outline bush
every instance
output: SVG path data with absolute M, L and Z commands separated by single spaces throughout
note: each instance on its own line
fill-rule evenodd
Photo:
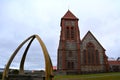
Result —
M 0 79 L 2 79 L 2 73 L 0 73 Z
M 16 69 L 14 69 L 9 72 L 12 74 L 18 74 L 20 72 Z

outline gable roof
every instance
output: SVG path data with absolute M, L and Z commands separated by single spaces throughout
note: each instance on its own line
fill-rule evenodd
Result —
M 84 40 L 87 36 L 88 35 L 90 34 L 95 40 L 96 42 L 97 40 L 97 42 L 103 49 L 104 50 L 105 50 L 101 44 L 99 42 L 89 30 L 86 35 L 83 37 L 82 42 L 84 41 Z
M 78 19 L 69 9 L 62 18 L 63 19 L 77 19 L 78 21 Z
M 118 56 L 117 61 L 120 61 L 120 57 L 119 58 Z

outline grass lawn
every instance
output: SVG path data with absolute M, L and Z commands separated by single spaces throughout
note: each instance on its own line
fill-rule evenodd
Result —
M 78 75 L 68 75 L 60 76 L 56 76 L 55 75 L 54 80 L 120 80 L 120 72 L 117 72 L 113 73 L 104 73 L 96 74 L 92 74 Z

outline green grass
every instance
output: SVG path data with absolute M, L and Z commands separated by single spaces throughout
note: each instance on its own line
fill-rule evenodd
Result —
M 60 76 L 56 76 L 55 75 L 54 80 L 120 80 L 120 72 L 115 72 L 117 73 L 107 73 L 93 74 L 79 75 L 68 75 Z

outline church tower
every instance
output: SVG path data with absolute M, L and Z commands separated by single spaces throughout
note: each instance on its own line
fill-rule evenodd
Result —
M 61 25 L 60 39 L 58 49 L 57 60 L 58 58 L 57 63 L 57 67 L 58 71 L 62 71 L 66 73 L 67 74 L 77 74 L 81 72 L 80 69 L 80 61 L 81 63 L 80 59 L 81 61 L 80 56 L 80 43 L 81 43 L 79 31 L 78 22 L 79 19 L 69 10 L 68 10 L 65 15 L 61 18 L 61 22 L 60 27 Z

